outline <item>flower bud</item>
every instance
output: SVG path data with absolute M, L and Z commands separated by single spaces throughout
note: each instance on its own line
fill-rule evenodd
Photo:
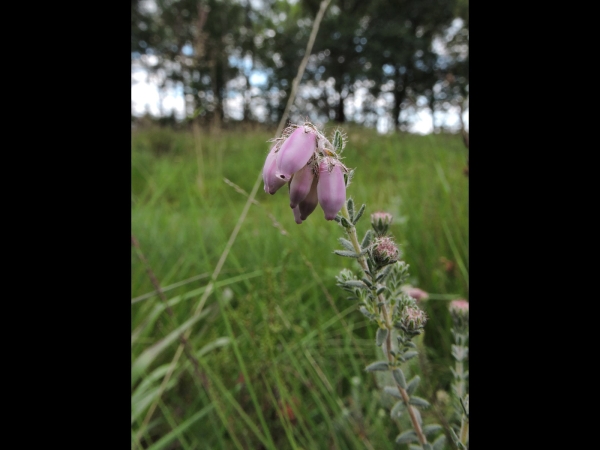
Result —
M 467 300 L 461 299 L 450 301 L 449 310 L 453 320 L 456 327 L 461 328 L 468 326 L 469 316 L 469 304 Z
M 425 312 L 418 308 L 414 307 L 408 307 L 403 310 L 401 321 L 401 325 L 404 330 L 409 333 L 414 334 L 419 334 L 424 327 L 426 323 L 427 319 Z
M 300 216 L 302 220 L 306 220 L 309 215 L 315 210 L 318 204 L 318 195 L 317 191 L 318 181 L 318 177 L 314 175 L 312 182 L 310 190 L 306 197 L 300 202 L 298 206 L 300 212 Z
M 264 188 L 265 192 L 272 195 L 287 182 L 281 179 L 276 176 L 276 153 L 272 150 L 275 148 L 272 148 L 267 157 L 263 169 L 263 176 Z
M 314 176 L 312 164 L 306 165 L 293 175 L 290 185 L 289 198 L 290 196 L 290 207 L 295 208 L 301 201 L 305 199 L 311 189 Z
M 289 181 L 292 175 L 298 171 L 307 164 L 309 160 L 313 155 L 316 149 L 316 134 L 310 131 L 305 131 L 305 127 L 297 127 L 283 143 L 276 155 L 276 176 L 282 180 Z
M 319 178 L 317 187 L 318 201 L 324 212 L 326 220 L 333 220 L 344 204 L 346 200 L 346 188 L 343 173 L 340 165 L 334 160 L 327 158 L 319 164 Z
M 302 220 L 300 216 L 300 211 L 298 206 L 297 206 L 293 208 L 293 212 L 295 221 L 297 224 L 301 224 L 302 222 Z
M 371 215 L 371 224 L 377 235 L 381 236 L 386 234 L 389 227 L 392 221 L 392 215 L 386 212 L 376 212 Z
M 380 267 L 394 263 L 400 258 L 400 251 L 397 246 L 393 241 L 392 238 L 384 236 L 385 237 L 378 237 L 373 240 L 372 250 L 371 254 L 375 263 Z

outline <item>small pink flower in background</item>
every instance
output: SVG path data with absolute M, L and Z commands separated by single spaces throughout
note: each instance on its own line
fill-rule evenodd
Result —
M 418 301 L 422 300 L 426 300 L 429 296 L 429 294 L 425 291 L 419 288 L 413 287 L 409 285 L 404 285 L 403 287 L 402 285 L 402 290 L 408 295 Z
M 285 181 L 290 181 L 292 175 L 304 167 L 308 162 L 315 152 L 317 145 L 317 137 L 315 133 L 309 130 L 307 131 L 303 125 L 295 129 L 283 143 L 276 154 L 277 177 Z
M 469 309 L 469 304 L 467 300 L 462 299 L 458 299 L 450 302 L 450 306 L 449 307 L 451 312 L 461 313 L 461 314 L 465 312 L 468 313 Z
M 346 200 L 346 188 L 342 169 L 340 164 L 335 159 L 327 157 L 319 164 L 319 178 L 317 187 L 318 201 L 324 212 L 325 220 L 333 220 L 344 204 Z

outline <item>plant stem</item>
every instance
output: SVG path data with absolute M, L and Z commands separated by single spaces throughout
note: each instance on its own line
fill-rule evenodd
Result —
M 428 442 L 418 421 L 414 411 L 412 407 L 409 403 L 410 398 L 406 390 L 396 383 L 396 386 L 408 411 L 413 427 L 417 435 L 419 441 L 422 446 Z M 386 341 L 386 351 L 388 360 L 391 364 L 395 359 L 391 353 L 391 336 L 393 329 L 390 316 L 387 311 L 385 299 L 382 293 L 378 297 L 382 306 L 381 314 L 383 321 L 388 331 Z M 351 225 L 346 231 L 352 243 L 356 253 L 360 253 L 361 249 L 357 236 L 356 229 L 352 223 L 347 208 L 346 203 L 344 203 L 341 212 Z M 373 280 L 369 274 L 368 267 L 365 256 L 360 256 L 357 259 L 366 276 Z

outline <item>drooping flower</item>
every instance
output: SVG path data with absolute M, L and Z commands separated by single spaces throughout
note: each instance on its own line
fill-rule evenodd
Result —
M 290 181 L 292 175 L 305 166 L 316 151 L 317 143 L 317 135 L 309 128 L 302 126 L 295 129 L 283 143 L 276 154 L 276 176 L 285 182 Z
M 286 184 L 286 181 L 276 176 L 276 160 L 275 145 L 270 151 L 266 159 L 263 169 L 263 176 L 264 188 L 265 192 L 272 195 L 281 187 Z
M 318 201 L 324 212 L 325 220 L 333 220 L 344 204 L 346 200 L 346 188 L 341 163 L 336 159 L 329 157 L 325 157 L 319 166 L 319 178 L 317 187 Z
M 295 221 L 297 224 L 301 224 L 303 220 L 301 218 L 300 211 L 298 206 L 297 206 L 292 209 L 293 211 Z
M 290 185 L 289 198 L 290 196 L 290 207 L 294 208 L 303 200 L 304 200 L 310 191 L 314 177 L 312 164 L 308 164 L 303 167 L 293 175 Z
M 315 210 L 318 204 L 318 194 L 317 190 L 318 184 L 318 176 L 314 176 L 313 178 L 311 187 L 309 192 L 305 198 L 298 204 L 301 219 L 306 220 L 309 215 Z

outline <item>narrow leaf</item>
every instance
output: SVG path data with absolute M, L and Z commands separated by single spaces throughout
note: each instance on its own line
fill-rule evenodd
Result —
M 430 403 L 424 399 L 419 397 L 413 396 L 410 397 L 409 403 L 416 406 L 426 408 L 430 406 Z
M 398 391 L 397 387 L 387 386 L 384 387 L 384 392 L 396 398 L 401 399 L 403 399 Z
M 344 286 L 351 287 L 359 288 L 363 289 L 367 289 L 367 286 L 360 280 L 349 280 L 344 282 Z
M 356 224 L 362 215 L 366 206 L 364 203 L 360 208 L 359 210 L 356 214 L 353 220 L 353 223 Z
M 380 347 L 381 347 L 383 343 L 386 339 L 388 335 L 388 330 L 383 328 L 378 328 L 376 334 L 376 345 Z
M 443 450 L 445 446 L 446 442 L 446 436 L 443 434 L 440 436 L 434 441 L 433 446 L 433 450 Z
M 379 361 L 368 365 L 365 369 L 365 370 L 370 372 L 377 371 L 385 371 L 389 370 L 389 363 L 385 361 Z
M 393 407 L 390 412 L 390 416 L 392 419 L 396 419 L 400 417 L 402 413 L 405 406 L 403 402 L 404 401 L 398 401 Z
M 405 361 L 410 359 L 418 355 L 418 352 L 416 351 L 408 351 L 404 353 L 402 355 Z
M 370 244 L 372 240 L 373 237 L 373 233 L 371 229 L 369 229 L 365 234 L 365 235 L 361 243 L 361 247 L 362 249 L 366 249 Z
M 340 131 L 336 130 L 334 134 L 333 142 L 332 144 L 334 148 L 335 152 L 340 153 L 342 152 L 343 144 L 342 135 Z
M 417 441 L 417 436 L 415 431 L 413 430 L 407 430 L 399 435 L 396 439 L 396 443 L 400 444 L 404 443 L 408 443 L 412 442 Z
M 442 429 L 442 426 L 438 424 L 431 424 L 423 427 L 423 432 L 425 435 L 429 435 L 434 433 Z
M 350 228 L 352 226 L 345 217 L 341 216 L 341 225 L 345 227 L 346 228 Z
M 393 370 L 393 376 L 396 382 L 401 388 L 406 389 L 407 387 L 405 377 L 401 369 L 398 368 Z
M 386 290 L 386 286 L 381 286 L 377 289 L 376 294 L 377 295 L 378 295 L 382 293 Z
M 340 238 L 338 239 L 340 243 L 340 244 L 348 250 L 351 251 L 355 252 L 355 250 L 353 244 L 348 240 L 344 238 Z
M 347 207 L 349 214 L 350 220 L 353 220 L 354 214 L 354 202 L 352 198 L 349 198 L 347 201 Z
M 359 254 L 358 254 L 353 251 L 338 250 L 334 250 L 334 253 L 341 256 L 348 257 L 357 258 L 361 255 Z
M 411 380 L 408 384 L 406 389 L 409 395 L 413 395 L 412 394 L 416 389 L 420 381 L 420 377 L 418 375 L 411 379 Z

